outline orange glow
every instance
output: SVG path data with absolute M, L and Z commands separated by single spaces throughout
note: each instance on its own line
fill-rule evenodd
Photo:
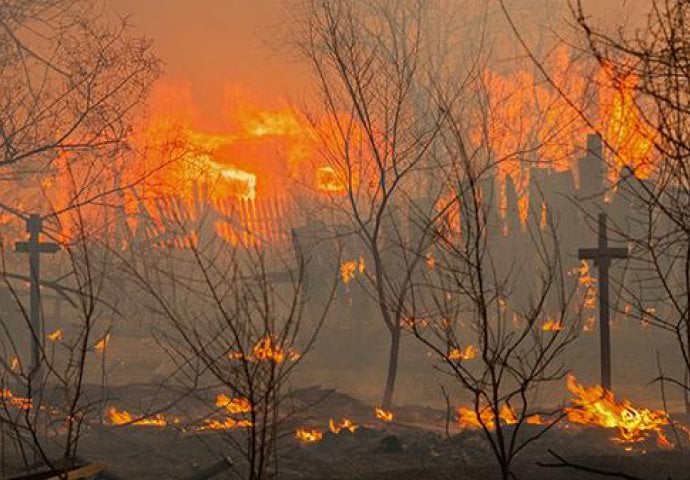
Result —
M 482 423 L 487 430 L 492 430 L 496 428 L 495 418 L 492 409 L 487 406 L 481 409 L 478 416 L 475 409 L 463 406 L 456 408 L 456 417 L 458 426 L 463 429 L 477 429 L 482 428 Z M 512 425 L 518 423 L 517 415 L 514 409 L 503 403 L 499 410 L 498 418 L 504 425 Z M 533 425 L 541 425 L 545 423 L 538 414 L 526 416 L 523 422 Z
M 60 341 L 63 337 L 63 333 L 61 329 L 58 329 L 53 332 L 47 335 L 47 339 L 51 341 L 56 342 Z
M 643 441 L 652 433 L 656 434 L 660 446 L 669 443 L 662 431 L 662 427 L 669 424 L 668 416 L 661 410 L 653 411 L 645 408 L 635 407 L 628 400 L 616 401 L 613 393 L 604 389 L 600 386 L 584 387 L 578 383 L 574 376 L 570 375 L 567 379 L 567 388 L 575 397 L 571 399 L 572 407 L 565 408 L 569 422 L 590 426 L 595 426 L 617 430 L 617 435 L 614 440 L 621 443 L 631 443 Z
M 17 373 L 21 371 L 21 364 L 19 358 L 15 357 L 13 357 L 10 362 L 10 368 L 13 372 Z
M 548 319 L 547 321 L 543 323 L 541 327 L 542 331 L 549 332 L 553 332 L 560 331 L 564 328 L 562 324 L 559 320 Z
M 393 412 L 386 409 L 380 406 L 376 406 L 374 409 L 375 416 L 380 420 L 386 422 L 392 422 L 394 418 L 394 416 Z
M 622 77 L 610 65 L 605 65 L 600 72 L 600 79 L 599 104 L 604 144 L 610 147 L 613 151 L 613 159 L 609 159 L 608 179 L 613 185 L 617 181 L 623 167 L 630 167 L 635 172 L 635 176 L 642 179 L 649 178 L 653 169 L 653 161 L 654 145 L 657 135 L 644 121 L 636 103 L 635 94 L 635 89 L 640 79 L 632 73 Z
M 32 406 L 31 399 L 23 397 L 18 397 L 12 394 L 12 392 L 8 389 L 2 389 L 0 392 L 0 398 L 3 404 L 7 405 L 24 410 L 30 410 Z
M 234 398 L 230 398 L 224 394 L 217 394 L 215 405 L 219 407 L 224 408 L 231 414 L 246 413 L 251 412 L 252 408 L 251 402 L 246 398 L 242 397 Z
M 338 422 L 331 418 L 329 421 L 329 428 L 332 433 L 337 434 L 344 430 L 351 432 L 349 433 L 353 433 L 357 430 L 358 426 L 349 419 L 344 417 Z
M 323 438 L 323 433 L 315 429 L 300 427 L 295 432 L 295 437 L 299 442 L 304 443 L 315 443 L 321 441 Z
M 465 360 L 470 360 L 476 358 L 478 351 L 476 347 L 472 345 L 468 345 L 464 350 L 457 348 L 452 349 L 448 354 L 448 359 L 456 361 Z
M 221 421 L 213 419 L 206 419 L 203 421 L 203 425 L 198 429 L 203 430 L 226 430 L 240 428 L 248 428 L 253 425 L 251 421 L 242 419 L 238 420 L 228 417 Z
M 93 348 L 96 352 L 103 353 L 108 347 L 110 340 L 110 334 L 108 333 L 95 344 Z
M 127 425 L 163 427 L 168 424 L 164 414 L 157 414 L 151 417 L 139 419 L 135 421 L 131 413 L 125 410 L 121 411 L 114 407 L 110 407 L 107 412 L 108 421 L 112 425 L 118 426 Z
M 316 172 L 316 185 L 317 189 L 323 192 L 338 193 L 346 193 L 348 190 L 348 182 L 339 176 L 334 168 L 329 166 L 319 167 Z
M 253 348 L 253 357 L 260 361 L 271 361 L 280 364 L 285 360 L 285 353 L 281 347 L 277 344 L 275 339 L 271 336 L 266 336 L 260 340 Z

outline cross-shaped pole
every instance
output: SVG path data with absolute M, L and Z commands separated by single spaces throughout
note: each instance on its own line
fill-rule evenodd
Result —
M 31 334 L 31 366 L 29 373 L 30 380 L 36 379 L 40 380 L 41 354 L 43 350 L 44 335 L 42 318 L 40 312 L 40 253 L 56 253 L 60 248 L 58 244 L 50 242 L 40 242 L 40 234 L 42 230 L 43 219 L 40 215 L 32 214 L 26 219 L 27 231 L 29 235 L 29 240 L 25 242 L 17 242 L 15 248 L 17 252 L 29 253 L 30 304 L 29 311 Z
M 609 311 L 610 300 L 609 295 L 609 267 L 612 260 L 628 258 L 628 248 L 609 248 L 607 236 L 607 216 L 604 212 L 598 215 L 598 248 L 579 249 L 578 254 L 579 259 L 592 260 L 598 269 L 598 293 L 600 336 L 601 386 L 611 392 L 611 357 Z

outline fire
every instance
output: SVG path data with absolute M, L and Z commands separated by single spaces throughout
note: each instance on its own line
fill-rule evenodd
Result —
M 337 434 L 344 430 L 346 430 L 353 434 L 357 430 L 358 426 L 351 420 L 344 417 L 338 422 L 331 418 L 329 421 L 329 428 L 332 433 Z
M 168 424 L 165 415 L 161 414 L 157 414 L 151 417 L 139 419 L 135 421 L 131 413 L 125 410 L 121 411 L 114 407 L 110 407 L 107 412 L 108 419 L 110 424 L 115 426 L 128 425 L 147 426 L 162 427 Z
M 632 169 L 636 177 L 645 179 L 651 175 L 653 167 L 652 158 L 656 137 L 655 133 L 644 120 L 635 99 L 635 89 L 640 80 L 635 74 L 616 72 L 611 65 L 605 65 L 600 72 L 600 110 L 601 118 L 605 120 L 602 126 L 603 138 L 606 145 L 610 146 L 613 151 L 613 158 L 607 176 L 614 186 L 622 169 L 627 166 Z
M 555 332 L 563 330 L 563 324 L 558 320 L 548 319 L 547 321 L 543 323 L 541 329 L 546 332 Z
M 456 409 L 457 424 L 460 428 L 467 429 L 477 429 L 482 428 L 482 423 L 485 429 L 492 430 L 496 428 L 495 417 L 491 408 L 486 406 L 481 409 L 478 416 L 474 408 L 461 406 Z M 498 419 L 507 425 L 512 425 L 518 423 L 518 419 L 517 414 L 514 409 L 506 404 L 503 404 L 499 410 Z M 539 414 L 533 414 L 524 418 L 525 423 L 533 425 L 542 425 L 545 423 Z
M 662 427 L 669 424 L 669 419 L 665 412 L 660 410 L 654 411 L 644 408 L 635 407 L 628 400 L 616 401 L 613 392 L 605 390 L 600 386 L 585 387 L 579 384 L 574 376 L 570 375 L 567 379 L 567 388 L 575 397 L 571 399 L 572 407 L 566 407 L 565 411 L 570 422 L 584 425 L 597 426 L 612 429 L 617 429 L 617 435 L 614 440 L 621 443 L 631 443 L 643 441 L 652 433 L 656 433 L 658 442 L 662 446 L 669 443 L 662 431 Z
M 225 430 L 239 428 L 249 428 L 254 424 L 249 420 L 243 420 L 245 419 L 238 420 L 228 417 L 221 421 L 213 419 L 205 419 L 202 426 L 201 425 L 200 430 Z
M 230 398 L 224 394 L 217 394 L 215 405 L 219 407 L 224 408 L 231 414 L 246 413 L 251 412 L 252 408 L 251 402 L 246 398 L 242 397 L 234 398 Z
M 338 175 L 333 167 L 326 166 L 324 167 L 319 167 L 316 172 L 316 185 L 318 190 L 331 193 L 343 193 L 348 191 L 348 183 Z
M 32 406 L 31 399 L 23 397 L 18 397 L 13 394 L 9 389 L 2 389 L 0 392 L 0 398 L 3 404 L 18 408 L 24 410 L 30 410 Z
M 258 341 L 256 345 L 253 348 L 253 356 L 258 360 L 272 361 L 278 364 L 282 363 L 285 359 L 285 353 L 281 347 L 276 342 L 275 338 L 271 336 L 266 336 Z
M 462 360 L 470 360 L 476 358 L 478 351 L 476 347 L 472 345 L 468 345 L 464 350 L 457 348 L 452 349 L 448 354 L 448 359 L 457 361 Z
M 232 352 L 228 353 L 228 358 L 232 360 L 245 360 L 250 362 L 259 361 L 271 361 L 280 364 L 286 361 L 296 361 L 301 358 L 301 354 L 293 349 L 285 349 L 279 345 L 277 339 L 272 335 L 267 335 L 259 339 L 252 349 L 252 353 L 247 355 L 242 352 Z
M 10 368 L 13 372 L 17 373 L 21 371 L 21 365 L 20 361 L 18 357 L 13 357 L 10 362 Z
M 256 188 L 257 178 L 254 174 L 233 168 L 223 168 L 220 172 L 221 176 L 229 182 L 229 189 L 235 197 L 239 198 L 246 201 L 256 199 Z
M 341 263 L 340 268 L 340 273 L 343 283 L 348 284 L 355 276 L 357 265 L 356 261 L 347 261 Z
M 300 427 L 295 432 L 295 437 L 299 442 L 304 443 L 315 443 L 321 441 L 323 438 L 323 433 L 315 429 Z
M 102 353 L 107 349 L 110 339 L 110 334 L 108 333 L 97 342 L 94 346 L 94 350 L 100 353 Z
M 433 271 L 435 268 L 436 262 L 434 254 L 432 251 L 431 251 L 426 254 L 426 263 L 428 270 Z
M 394 416 L 393 412 L 386 409 L 380 406 L 376 406 L 374 409 L 375 416 L 380 420 L 386 422 L 392 422 L 394 418 Z
M 53 332 L 47 335 L 47 339 L 51 341 L 56 342 L 60 341 L 63 337 L 63 333 L 61 329 L 58 329 Z

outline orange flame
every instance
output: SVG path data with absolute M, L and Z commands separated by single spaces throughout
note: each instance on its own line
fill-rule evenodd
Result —
M 110 338 L 110 334 L 108 333 L 97 342 L 94 346 L 94 350 L 100 353 L 103 353 L 107 348 L 109 344 Z
M 32 408 L 32 404 L 31 399 L 23 397 L 18 397 L 12 394 L 12 392 L 8 389 L 2 389 L 0 392 L 0 398 L 3 404 L 7 405 L 24 410 L 29 410 Z
M 491 430 L 495 429 L 495 417 L 491 408 L 486 406 L 481 409 L 478 416 L 474 408 L 461 406 L 456 409 L 457 424 L 460 428 L 469 429 L 477 429 L 482 428 L 482 423 L 486 429 Z M 506 425 L 512 425 L 518 423 L 517 415 L 514 409 L 503 403 L 499 410 L 498 418 Z M 524 418 L 525 423 L 533 425 L 541 425 L 545 423 L 538 414 L 533 414 Z
M 224 408 L 231 414 L 247 413 L 252 411 L 252 406 L 250 401 L 246 398 L 242 397 L 234 398 L 230 398 L 224 394 L 217 394 L 215 405 L 219 407 Z
M 61 329 L 58 329 L 53 332 L 47 335 L 47 339 L 51 341 L 56 342 L 60 341 L 63 337 L 63 333 Z
M 321 441 L 323 438 L 323 433 L 315 429 L 300 427 L 295 432 L 295 437 L 299 442 L 304 443 L 315 443 Z
M 543 323 L 541 329 L 546 332 L 553 332 L 560 331 L 564 328 L 562 324 L 559 320 L 548 319 L 547 321 Z
M 338 422 L 331 418 L 329 421 L 329 428 L 332 433 L 337 434 L 344 430 L 346 430 L 353 434 L 357 430 L 358 426 L 351 420 L 344 417 Z
M 575 397 L 571 399 L 572 407 L 566 407 L 565 411 L 570 422 L 584 425 L 595 426 L 612 429 L 617 429 L 617 435 L 614 440 L 621 443 L 633 443 L 645 440 L 651 432 L 656 433 L 659 444 L 664 445 L 668 443 L 662 431 L 662 427 L 669 424 L 669 419 L 665 412 L 660 410 L 654 411 L 644 408 L 635 407 L 628 400 L 616 401 L 613 393 L 597 385 L 590 387 L 584 387 L 578 383 L 574 376 L 570 375 L 567 379 L 567 388 Z
M 169 425 L 164 414 L 157 414 L 151 417 L 147 417 L 135 420 L 130 412 L 123 410 L 121 411 L 114 407 L 110 407 L 107 412 L 109 423 L 116 426 L 129 425 L 163 427 Z
M 386 422 L 392 422 L 394 418 L 394 416 L 393 412 L 386 409 L 380 406 L 376 406 L 374 409 L 375 416 L 380 420 Z
M 457 348 L 452 349 L 448 354 L 448 359 L 457 361 L 462 360 L 470 360 L 476 358 L 478 351 L 476 347 L 472 345 L 468 345 L 464 350 Z
M 228 417 L 221 421 L 213 419 L 205 419 L 202 426 L 201 425 L 200 430 L 225 430 L 239 428 L 247 428 L 252 426 L 253 424 L 250 420 L 246 420 L 242 419 L 238 420 Z

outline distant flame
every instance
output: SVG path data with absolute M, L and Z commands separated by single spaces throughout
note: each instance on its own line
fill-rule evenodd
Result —
M 135 421 L 131 413 L 124 410 L 121 411 L 114 407 L 110 407 L 107 412 L 109 423 L 116 426 L 127 425 L 148 426 L 161 427 L 166 426 L 168 423 L 164 414 L 157 414 L 151 417 L 145 417 Z
M 103 353 L 107 348 L 109 344 L 110 338 L 110 334 L 108 333 L 97 342 L 94 346 L 94 350 L 100 353 Z
M 332 433 L 337 434 L 344 430 L 351 432 L 349 433 L 354 433 L 358 427 L 353 421 L 344 417 L 338 422 L 331 418 L 329 421 L 329 428 Z
M 242 397 L 234 398 L 230 398 L 223 393 L 217 395 L 215 404 L 219 407 L 224 408 L 231 414 L 247 413 L 252 411 L 252 406 L 250 401 L 246 398 Z
M 9 389 L 2 389 L 0 392 L 0 398 L 3 404 L 18 408 L 24 410 L 30 410 L 32 406 L 31 399 L 23 397 L 18 397 L 14 395 Z
M 304 443 L 315 443 L 321 441 L 323 438 L 323 433 L 315 429 L 300 427 L 295 432 L 295 437 L 299 442 Z
M 58 329 L 53 332 L 47 335 L 47 339 L 51 341 L 56 342 L 60 341 L 63 337 L 63 333 L 61 329 Z
M 564 328 L 562 324 L 559 320 L 549 319 L 547 321 L 543 323 L 541 329 L 544 331 L 549 332 L 553 332 L 560 331 Z
M 380 420 L 385 422 L 389 422 L 393 421 L 394 417 L 394 416 L 393 412 L 386 409 L 380 406 L 376 406 L 374 409 L 375 416 Z
M 448 354 L 448 359 L 457 361 L 462 360 L 468 360 L 476 358 L 478 351 L 476 347 L 472 345 L 468 345 L 464 350 L 457 348 L 452 349 Z

